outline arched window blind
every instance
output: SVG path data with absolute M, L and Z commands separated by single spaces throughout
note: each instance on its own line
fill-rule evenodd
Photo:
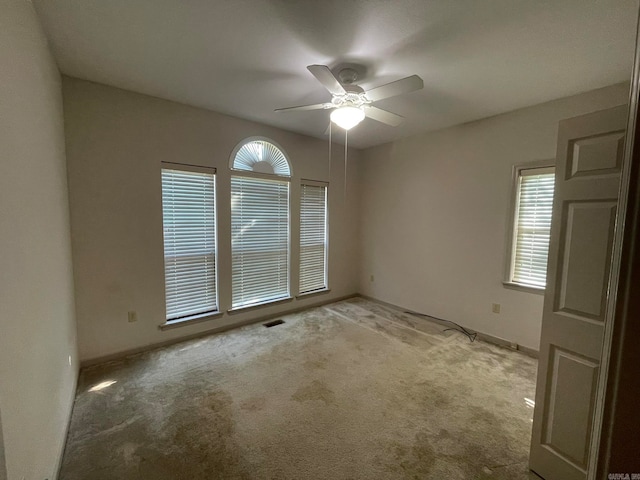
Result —
M 313 182 L 301 184 L 300 227 L 300 279 L 299 290 L 301 294 L 321 290 L 327 288 L 326 262 L 327 254 L 327 186 Z
M 239 172 L 231 178 L 232 278 L 232 308 L 236 309 L 275 301 L 290 297 L 289 283 L 290 227 L 289 208 L 289 178 L 291 169 L 286 155 L 273 143 L 266 139 L 250 138 L 235 149 L 231 161 L 231 168 Z
M 546 275 L 551 223 L 555 176 L 553 167 L 521 169 L 517 181 L 517 195 L 514 225 L 513 256 L 511 275 L 512 282 L 524 285 L 542 288 L 546 287 Z
M 209 169 L 163 164 L 162 175 L 162 192 L 165 270 L 166 306 L 166 320 L 171 321 L 183 319 L 190 316 L 217 311 L 216 260 L 215 193 L 215 170 Z
M 236 170 L 263 173 L 289 177 L 291 173 L 290 165 L 284 153 L 273 143 L 265 139 L 250 139 L 237 148 L 233 156 L 232 161 L 231 168 Z

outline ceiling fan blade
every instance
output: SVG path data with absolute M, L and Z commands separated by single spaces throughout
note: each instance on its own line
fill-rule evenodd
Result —
M 337 78 L 333 74 L 329 68 L 325 65 L 311 65 L 306 68 L 316 77 L 316 78 L 330 93 L 334 95 L 338 95 L 345 94 L 346 91 Z
M 424 85 L 423 81 L 418 75 L 413 75 L 375 88 L 374 88 L 366 92 L 367 98 L 372 101 L 376 101 L 406 93 L 422 89 Z
M 297 106 L 283 108 L 275 109 L 274 111 L 276 112 L 297 110 L 298 111 L 311 110 L 324 109 L 331 108 L 329 107 L 333 104 L 320 103 L 322 104 L 317 104 Z
M 398 126 L 404 121 L 404 117 L 373 106 L 367 106 L 364 110 L 367 117 L 385 124 L 392 126 Z

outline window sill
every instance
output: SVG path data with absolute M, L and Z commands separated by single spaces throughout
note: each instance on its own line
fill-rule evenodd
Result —
M 545 291 L 545 287 L 538 287 L 527 285 L 511 282 L 503 281 L 503 286 L 510 289 L 517 290 L 529 293 L 532 293 L 540 295 L 544 295 Z
M 292 301 L 294 297 L 288 297 L 277 299 L 255 304 L 239 307 L 234 308 L 227 310 L 227 313 L 232 315 L 234 314 L 252 310 L 267 306 L 275 305 Z
M 331 292 L 331 289 L 327 288 L 323 288 L 325 289 L 320 289 L 307 292 L 301 293 L 296 296 L 297 299 L 301 299 L 315 296 L 325 294 Z
M 224 312 L 211 312 L 200 314 L 194 315 L 177 320 L 169 321 L 163 324 L 159 325 L 159 329 L 164 331 L 184 326 L 202 322 L 206 321 L 222 316 Z

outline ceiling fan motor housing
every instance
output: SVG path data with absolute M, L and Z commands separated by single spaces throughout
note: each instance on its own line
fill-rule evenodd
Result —
M 347 90 L 347 93 L 339 95 L 333 95 L 331 103 L 337 107 L 345 106 L 349 106 L 360 107 L 371 103 L 364 92 L 361 88 L 357 87 L 357 90 L 351 91 Z

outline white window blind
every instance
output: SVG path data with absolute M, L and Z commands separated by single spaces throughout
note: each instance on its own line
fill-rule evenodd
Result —
M 231 223 L 232 233 L 232 308 L 240 308 L 269 302 L 289 297 L 289 182 L 285 181 L 248 177 L 233 176 L 231 180 L 232 206 Z
M 546 274 L 551 222 L 554 187 L 554 171 L 553 167 L 542 168 L 524 169 L 520 171 L 518 178 L 513 249 L 512 275 L 511 282 L 542 288 L 546 286 Z
M 326 273 L 327 231 L 327 185 L 307 184 L 302 184 L 301 189 L 300 220 L 300 280 L 299 289 L 300 293 L 307 293 L 327 288 Z
M 162 193 L 164 240 L 166 306 L 166 321 L 173 321 L 194 315 L 217 311 L 215 206 L 215 170 L 203 169 L 186 170 L 181 167 L 162 168 Z

